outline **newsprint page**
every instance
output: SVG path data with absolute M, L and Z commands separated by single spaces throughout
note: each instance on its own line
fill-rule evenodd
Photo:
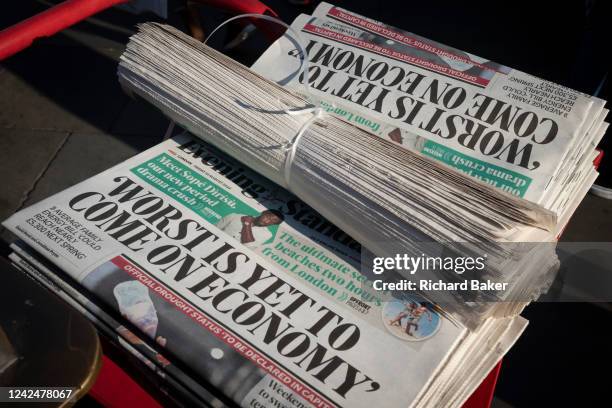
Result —
M 216 381 L 209 357 L 211 353 L 231 358 L 238 367 L 247 364 L 257 366 L 241 384 L 216 384 L 243 406 L 267 405 L 272 398 L 288 406 L 333 406 L 370 407 L 380 402 L 382 393 L 388 406 L 408 407 L 467 335 L 466 329 L 450 322 L 421 300 L 395 299 L 384 301 L 381 294 L 362 284 L 369 278 L 359 272 L 359 245 L 299 200 L 202 142 L 182 133 L 94 177 L 19 212 L 3 224 L 33 248 L 114 309 L 177 358 L 190 363 L 199 374 L 214 385 Z M 410 307 L 421 307 L 408 322 L 402 318 Z

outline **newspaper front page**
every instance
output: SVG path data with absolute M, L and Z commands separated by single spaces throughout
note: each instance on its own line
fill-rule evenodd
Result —
M 264 53 L 252 68 L 267 78 L 309 95 L 327 111 L 373 133 L 401 144 L 509 193 L 537 203 L 545 203 L 556 186 L 553 181 L 576 147 L 582 145 L 593 149 L 593 142 L 602 136 L 603 101 L 522 72 L 361 16 L 326 3 L 321 3 L 312 16 L 301 15 L 292 24 L 292 28 L 300 33 L 304 51 L 288 36 L 283 36 Z M 307 66 L 303 62 L 303 52 L 308 56 Z
M 366 277 L 358 273 L 359 246 L 299 200 L 202 142 L 184 134 L 160 144 L 100 174 L 15 214 L 3 224 L 107 305 L 116 309 L 143 333 L 193 368 L 201 376 L 215 385 L 213 348 L 217 356 L 256 367 L 230 395 L 244 406 L 272 405 L 325 407 L 330 406 L 369 407 L 384 400 L 386 406 L 409 407 L 468 332 L 446 320 L 422 301 L 401 299 L 385 301 L 364 290 Z M 424 310 L 415 314 L 414 305 Z

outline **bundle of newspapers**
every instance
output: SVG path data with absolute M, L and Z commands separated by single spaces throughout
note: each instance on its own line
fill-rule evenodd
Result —
M 538 296 L 549 281 L 557 266 L 554 248 L 555 214 L 540 206 L 468 177 L 439 162 L 361 129 L 342 119 L 326 114 L 303 98 L 171 27 L 157 24 L 144 24 L 130 40 L 119 67 L 119 78 L 124 87 L 155 105 L 179 124 L 279 185 L 287 188 L 380 258 L 392 258 L 400 254 L 434 257 L 487 258 L 487 269 L 474 272 L 475 277 L 483 281 L 510 285 L 499 291 L 478 292 L 467 298 L 463 289 L 422 291 L 433 303 L 444 304 L 447 312 L 464 324 L 474 328 L 490 316 L 513 316 L 528 301 Z M 458 284 L 467 278 L 451 270 L 439 268 L 427 271 L 430 280 Z
M 298 16 L 289 32 L 275 42 L 250 69 L 169 26 L 144 23 L 130 40 L 117 71 L 123 87 L 161 110 L 186 131 L 120 164 L 14 215 L 3 224 L 20 238 L 10 257 L 17 266 L 85 313 L 103 331 L 117 337 L 122 346 L 195 402 L 210 403 L 212 397 L 246 407 L 272 406 L 363 407 L 383 404 L 394 407 L 460 406 L 521 334 L 527 323 L 518 313 L 549 286 L 559 265 L 554 251 L 556 238 L 596 177 L 592 163 L 598 142 L 607 128 L 603 101 L 321 2 L 312 16 Z M 419 259 L 463 260 L 461 270 L 439 266 L 412 270 L 391 266 L 381 276 L 369 261 L 394 259 L 401 255 Z M 413 277 L 446 284 L 446 290 L 421 288 L 397 291 L 392 284 Z M 466 292 L 457 284 L 466 280 L 490 283 Z M 485 267 L 465 271 L 466 259 L 485 259 Z M 389 286 L 376 285 L 384 276 Z
M 475 331 L 449 320 L 440 309 L 414 294 L 387 294 L 368 289 L 367 278 L 359 271 L 360 245 L 295 196 L 190 133 L 178 135 L 106 171 L 15 214 L 3 224 L 22 239 L 11 246 L 13 263 L 84 313 L 103 332 L 116 336 L 124 349 L 144 362 L 176 390 L 184 390 L 193 404 L 236 404 L 246 407 L 334 407 L 369 407 L 381 404 L 392 407 L 461 406 L 520 335 L 527 323 L 522 317 L 488 319 Z
M 598 175 L 592 164 L 598 154 L 596 148 L 607 130 L 605 101 L 488 60 L 322 2 L 311 15 L 301 15 L 291 25 L 299 33 L 304 50 L 288 35 L 277 41 L 251 68 L 275 82 L 303 91 L 301 83 L 308 82 L 307 90 L 329 113 L 453 168 L 494 187 L 542 206 L 557 214 L 556 233 L 560 233 Z M 296 75 L 305 52 L 308 60 L 308 74 Z

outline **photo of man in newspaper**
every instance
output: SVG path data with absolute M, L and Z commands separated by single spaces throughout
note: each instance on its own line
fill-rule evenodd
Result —
M 280 211 L 268 209 L 262 212 L 256 217 L 237 213 L 230 214 L 220 219 L 216 226 L 223 231 L 250 249 L 254 249 L 272 241 L 275 235 L 276 227 L 273 231 L 270 227 L 277 226 L 284 221 L 284 216 Z

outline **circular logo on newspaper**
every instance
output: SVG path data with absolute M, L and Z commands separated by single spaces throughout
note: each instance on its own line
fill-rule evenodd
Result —
M 412 295 L 408 295 L 400 299 L 394 299 L 385 303 L 382 312 L 382 316 L 385 327 L 395 336 L 407 341 L 419 341 L 424 340 L 434 335 L 439 329 L 441 322 L 440 316 L 432 303 L 428 302 L 417 296 Z

